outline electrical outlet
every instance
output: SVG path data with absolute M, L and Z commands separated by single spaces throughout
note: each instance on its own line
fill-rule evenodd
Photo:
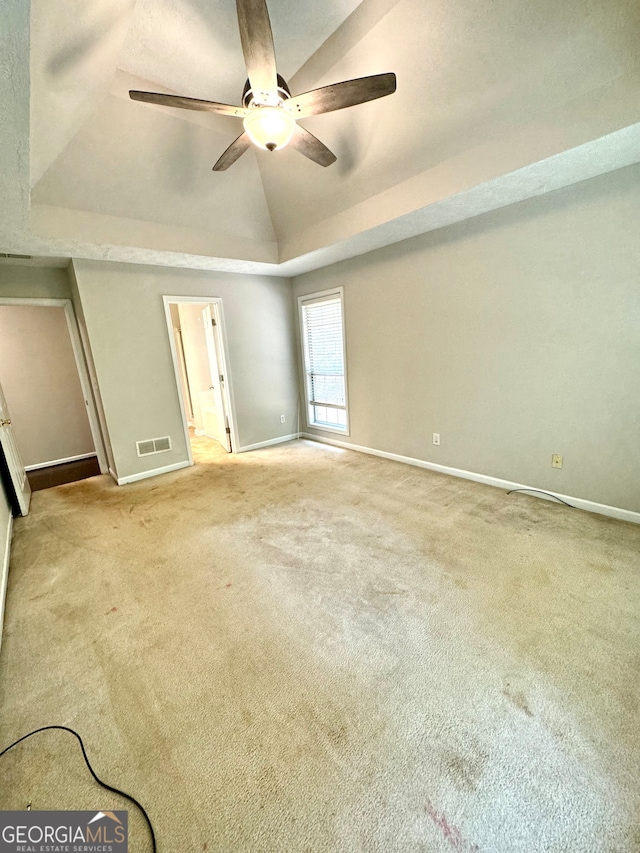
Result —
M 554 468 L 561 469 L 563 466 L 563 456 L 555 453 L 552 457 L 552 467 Z
M 432 436 L 433 445 L 435 445 L 439 446 L 441 442 L 440 441 L 440 434 L 438 433 L 433 433 Z
M 284 424 L 286 419 L 284 414 L 280 416 L 280 422 Z

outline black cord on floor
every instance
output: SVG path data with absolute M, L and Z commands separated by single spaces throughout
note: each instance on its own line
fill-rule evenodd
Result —
M 554 494 L 547 492 L 543 490 L 527 488 L 520 488 L 516 489 L 512 489 L 506 493 L 509 495 L 515 492 L 535 492 L 548 495 L 553 498 L 567 506 L 571 508 L 575 508 L 574 506 L 568 503 Z
M 89 761 L 82 739 L 78 733 L 72 729 L 61 725 L 52 725 L 37 729 L 25 735 L 0 752 L 0 758 L 13 748 L 28 738 L 40 732 L 51 730 L 59 730 L 68 732 L 75 736 L 80 745 L 85 762 L 91 774 L 96 782 L 102 787 L 110 791 L 123 797 L 134 804 L 142 813 L 148 826 L 151 836 L 153 853 L 156 853 L 156 843 L 154 831 L 148 815 L 144 807 L 132 796 L 101 781 L 94 771 Z

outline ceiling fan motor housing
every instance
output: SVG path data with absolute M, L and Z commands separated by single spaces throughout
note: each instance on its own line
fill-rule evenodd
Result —
M 270 98 L 268 105 L 278 106 L 282 102 L 291 97 L 291 93 L 287 83 L 279 73 L 277 76 L 277 93 L 267 93 Z M 254 104 L 255 98 L 249 79 L 247 79 L 242 94 L 242 104 L 245 108 L 249 108 Z

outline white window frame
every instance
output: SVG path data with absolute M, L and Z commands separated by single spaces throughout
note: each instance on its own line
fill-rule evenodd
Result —
M 302 364 L 302 370 L 304 378 L 304 394 L 305 422 L 308 428 L 316 430 L 336 433 L 345 436 L 350 436 L 350 422 L 347 365 L 345 322 L 344 287 L 337 288 L 300 295 L 298 299 L 298 311 Z M 311 417 L 312 405 L 310 400 L 311 394 L 308 369 L 306 329 L 303 312 L 303 305 L 310 302 L 322 301 L 338 296 L 341 305 L 342 337 L 344 378 L 346 425 L 344 429 L 337 427 L 317 424 L 312 421 Z

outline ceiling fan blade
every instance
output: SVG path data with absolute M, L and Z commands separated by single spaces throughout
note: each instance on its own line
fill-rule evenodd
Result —
M 166 106 L 201 111 L 205 111 L 234 116 L 243 117 L 248 114 L 248 110 L 242 107 L 224 104 L 180 96 L 134 90 L 130 90 L 129 93 L 131 99 L 142 102 Z
M 265 0 L 236 0 L 238 21 L 243 53 L 248 76 L 255 99 L 260 102 L 260 92 L 276 93 L 278 88 L 275 52 L 272 32 L 267 8 Z
M 322 166 L 327 167 L 336 161 L 336 156 L 317 138 L 301 126 L 297 124 L 289 144 L 309 159 Z
M 227 169 L 251 146 L 251 142 L 247 134 L 243 133 L 227 148 L 218 160 L 213 167 L 213 171 L 223 171 Z
M 296 119 L 342 109 L 391 94 L 396 91 L 396 75 L 392 73 L 385 73 L 341 82 L 307 92 L 289 99 L 285 103 Z

